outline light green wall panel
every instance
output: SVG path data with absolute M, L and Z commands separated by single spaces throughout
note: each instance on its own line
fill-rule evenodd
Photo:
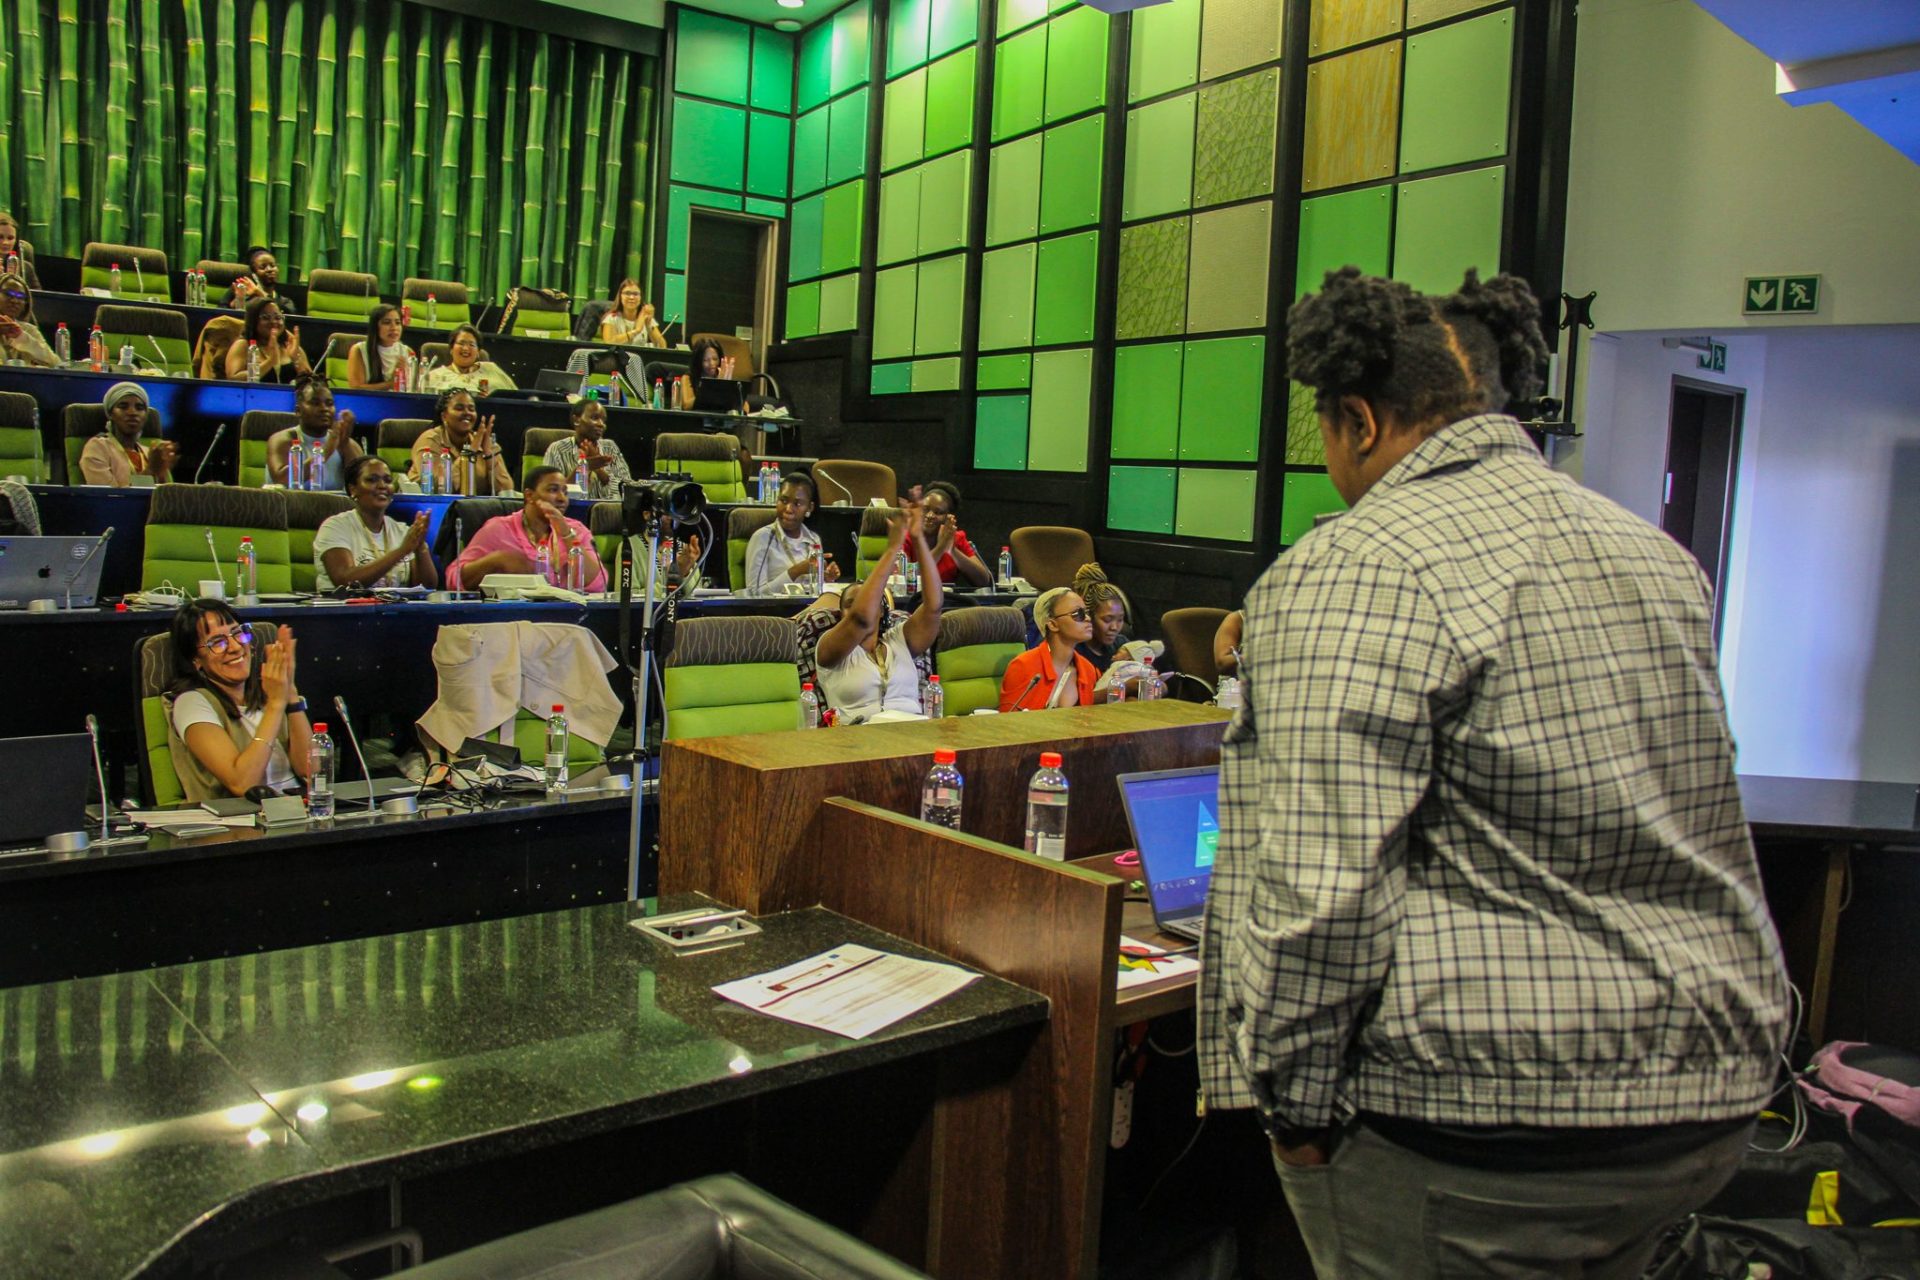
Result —
M 1205 81 L 1220 78 L 1242 69 L 1277 60 L 1281 55 L 1286 5 L 1270 0 L 1207 0 L 1203 6 L 1199 79 Z
M 1509 9 L 1409 37 L 1406 42 L 1400 160 L 1401 173 L 1444 167 L 1505 154 L 1507 144 L 1512 51 L 1513 15 Z
M 925 127 L 926 74 L 924 70 L 916 70 L 886 84 L 884 95 L 881 165 L 884 171 L 918 162 L 922 158 Z
M 990 246 L 1034 237 L 1038 232 L 1039 205 L 1043 154 L 1043 136 L 1036 134 L 993 148 L 991 152 L 986 224 L 986 244 Z
M 793 195 L 807 195 L 826 186 L 826 170 L 829 116 L 826 108 L 819 108 L 796 118 L 794 130 Z
M 836 95 L 867 81 L 869 73 L 869 6 L 867 0 L 858 0 L 834 14 L 831 20 L 832 32 L 830 75 L 830 92 Z
M 830 104 L 827 158 L 827 180 L 830 185 L 846 181 L 862 174 L 866 163 L 867 119 L 868 91 L 863 88 L 836 99 Z
M 751 28 L 745 24 L 693 9 L 681 9 L 678 13 L 675 47 L 675 91 L 742 105 L 748 103 Z
M 1036 274 L 1033 342 L 1038 345 L 1092 342 L 1097 274 L 1098 236 L 1097 231 L 1040 241 Z
M 937 355 L 961 350 L 966 254 L 957 254 L 922 262 L 918 266 L 919 275 L 914 334 L 914 351 L 916 355 Z
M 955 152 L 922 166 L 918 242 L 918 254 L 925 255 L 965 246 L 970 183 L 971 152 Z
M 870 382 L 870 393 L 876 395 L 907 393 L 912 390 L 913 365 L 908 361 L 886 364 L 875 364 L 871 367 Z
M 1042 124 L 1045 101 L 1047 30 L 1041 26 L 1003 41 L 996 47 L 991 124 L 991 141 L 997 141 L 1038 128 Z
M 931 65 L 927 70 L 924 154 L 936 156 L 971 143 L 975 94 L 975 50 L 966 48 Z
M 787 217 L 787 205 L 782 201 L 749 197 L 744 202 L 744 212 L 780 218 Z
M 1121 340 L 1179 334 L 1185 329 L 1189 258 L 1190 218 L 1178 217 L 1124 227 L 1121 233 L 1114 336 Z
M 1392 238 L 1393 186 L 1382 186 L 1301 201 L 1295 296 L 1321 289 L 1326 273 L 1353 264 L 1369 275 L 1386 275 L 1389 270 Z
M 790 115 L 793 107 L 793 40 L 788 34 L 756 26 L 753 32 L 752 53 L 751 106 Z
M 888 39 L 886 74 L 892 77 L 919 66 L 926 60 L 930 0 L 890 0 L 887 19 Z
M 1111 455 L 1116 458 L 1175 459 L 1180 426 L 1182 343 L 1121 346 L 1115 350 L 1111 444 Z
M 1035 353 L 1033 358 L 1028 453 L 1028 465 L 1031 470 L 1081 472 L 1087 470 L 1092 372 L 1092 351 L 1084 349 Z
M 932 0 L 928 40 L 928 56 L 935 58 L 960 47 L 974 43 L 977 37 L 977 0 Z
M 685 306 L 685 273 L 669 271 L 665 273 L 662 300 L 662 309 L 669 315 L 684 314 Z
M 819 287 L 817 283 L 812 282 L 791 287 L 787 291 L 786 314 L 786 338 L 790 340 L 815 335 L 819 330 Z
M 814 195 L 794 202 L 791 208 L 789 227 L 789 280 L 805 280 L 821 274 L 821 251 L 825 206 L 824 196 Z
M 670 270 L 685 270 L 686 264 L 691 208 L 697 206 L 737 211 L 743 206 L 739 195 L 704 191 L 675 186 L 668 190 L 668 228 L 664 267 Z
M 918 255 L 922 168 L 915 168 L 882 177 L 877 240 L 877 262 L 883 265 L 908 260 Z
M 1031 243 L 985 253 L 982 258 L 981 290 L 979 317 L 979 349 L 984 351 L 1032 345 L 1036 248 Z
M 746 140 L 746 113 L 743 109 L 683 98 L 674 99 L 673 145 L 670 169 L 672 181 L 739 190 L 744 172 Z
M 917 270 L 913 265 L 877 271 L 875 275 L 872 335 L 872 357 L 877 360 L 909 356 L 914 353 L 917 286 Z
M 858 274 L 854 273 L 838 276 L 821 282 L 820 309 L 820 329 L 822 333 L 852 330 L 858 327 Z
M 1042 181 L 1040 200 L 1040 234 L 1051 234 L 1097 223 L 1099 214 L 1104 134 L 1104 119 L 1097 115 L 1051 128 L 1044 133 Z
M 1135 102 L 1189 86 L 1196 81 L 1200 30 L 1201 0 L 1172 0 L 1166 3 L 1133 11 L 1131 18 L 1128 101 Z
M 1179 455 L 1183 460 L 1252 462 L 1257 460 L 1266 340 L 1261 337 L 1242 337 L 1188 342 L 1185 348 L 1181 397 Z
M 1051 21 L 1047 26 L 1048 40 L 1044 112 L 1046 122 L 1054 123 L 1104 105 L 1107 73 L 1108 16 L 1096 9 L 1079 5 Z
M 960 388 L 961 362 L 958 356 L 914 361 L 912 367 L 912 391 L 917 393 L 954 391 Z
M 860 265 L 860 255 L 864 200 L 864 181 L 856 180 L 831 189 L 825 193 L 821 247 L 821 268 L 824 273 L 854 269 Z
M 1505 166 L 1493 167 L 1407 182 L 1399 186 L 1393 276 L 1422 292 L 1445 295 L 1459 288 L 1466 267 L 1477 267 L 1484 278 L 1498 271 L 1504 189 Z
M 1184 94 L 1129 111 L 1126 137 L 1122 219 L 1128 221 L 1185 210 L 1190 202 L 1196 108 L 1195 94 Z
M 1192 237 L 1187 305 L 1187 330 L 1191 332 L 1264 327 L 1267 322 L 1268 267 L 1271 244 L 1272 203 L 1259 201 L 1193 214 Z
M 980 396 L 976 402 L 974 464 L 978 470 L 1025 470 L 1027 466 L 1029 402 L 1028 395 Z
M 1049 0 L 998 0 L 996 31 L 999 36 L 1004 37 L 1021 28 L 1040 21 L 1046 17 L 1051 7 Z
M 1281 544 L 1288 547 L 1312 530 L 1315 517 L 1324 513 L 1344 511 L 1347 506 L 1325 472 L 1296 472 L 1287 474 L 1284 479 L 1281 518 Z
M 1143 467 L 1114 465 L 1109 472 L 1107 524 L 1112 528 L 1169 535 L 1173 533 L 1176 493 L 1176 473 L 1173 467 Z
M 1176 533 L 1185 537 L 1201 537 L 1244 542 L 1251 540 L 1257 477 L 1256 471 L 1182 468 L 1179 474 Z
M 1274 187 L 1274 169 L 1280 72 L 1275 68 L 1204 86 L 1198 91 L 1192 204 L 1199 207 L 1270 194 Z
M 752 112 L 749 121 L 748 162 L 746 180 L 746 191 L 769 196 L 786 196 L 787 188 L 791 120 L 787 117 L 758 112 Z
M 825 102 L 831 93 L 832 22 L 821 22 L 799 36 L 799 50 L 796 67 L 795 112 L 805 112 Z
M 980 390 L 1028 389 L 1031 379 L 1031 356 L 1027 353 L 981 356 L 976 363 L 976 386 Z

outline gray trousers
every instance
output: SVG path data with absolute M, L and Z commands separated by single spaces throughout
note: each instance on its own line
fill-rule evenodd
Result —
M 1710 1200 L 1732 1178 L 1752 1134 L 1747 1130 L 1658 1165 L 1559 1172 L 1504 1172 L 1475 1169 L 1434 1161 L 1392 1143 L 1362 1126 L 1344 1131 L 1328 1164 L 1299 1168 L 1276 1163 L 1283 1189 L 1321 1280 L 1406 1280 L 1469 1277 L 1586 1280 L 1632 1280 L 1640 1276 L 1665 1229 Z

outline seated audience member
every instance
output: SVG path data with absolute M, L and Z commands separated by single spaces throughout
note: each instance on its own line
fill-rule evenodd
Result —
M 59 362 L 57 356 L 37 326 L 33 315 L 31 286 L 21 273 L 0 272 L 0 360 L 18 360 L 40 367 L 56 367 Z
M 410 473 L 416 480 L 423 474 L 422 457 L 430 451 L 435 455 L 436 474 L 442 475 L 448 456 L 453 460 L 453 491 L 467 497 L 513 493 L 513 481 L 494 439 L 492 415 L 480 419 L 473 394 L 464 389 L 456 388 L 443 391 L 435 404 L 435 425 L 417 437 L 411 449 Z M 467 454 L 472 453 L 472 492 L 469 492 Z
M 38 290 L 42 288 L 33 263 L 26 253 L 19 236 L 18 225 L 10 214 L 0 211 L 0 270 L 6 269 L 6 255 L 17 254 L 19 259 L 17 271 L 24 279 L 27 289 Z
M 1244 612 L 1236 610 L 1228 613 L 1219 626 L 1213 644 L 1215 665 L 1220 676 L 1237 676 L 1244 623 Z
M 816 616 L 812 654 L 818 688 L 827 704 L 849 723 L 860 723 L 882 715 L 892 718 L 922 715 L 921 689 L 923 668 L 938 638 L 943 593 L 923 591 L 921 603 L 911 615 L 885 608 L 887 569 L 910 539 L 924 577 L 932 579 L 933 561 L 925 536 L 918 491 L 902 500 L 901 511 L 889 519 L 887 548 L 870 577 L 851 590 L 853 599 L 835 613 L 823 611 Z M 803 628 L 803 645 L 810 638 Z
M 540 547 L 548 550 L 549 582 L 565 586 L 568 551 L 576 546 L 582 550 L 584 590 L 597 593 L 606 590 L 607 573 L 596 552 L 587 526 L 566 516 L 567 496 L 565 474 L 555 467 L 538 466 L 530 474 L 521 510 L 487 520 L 447 571 L 447 586 L 455 590 L 476 590 L 489 574 L 529 574 L 538 572 Z
M 619 497 L 621 483 L 631 480 L 630 469 L 617 443 L 605 437 L 607 419 L 604 406 L 597 399 L 583 398 L 572 403 L 570 413 L 571 437 L 556 440 L 545 449 L 542 464 L 560 469 L 571 482 L 583 460 L 588 469 L 587 497 L 598 500 Z
M 482 395 L 498 390 L 516 390 L 516 384 L 496 363 L 481 359 L 480 333 L 472 324 L 462 324 L 453 331 L 449 346 L 449 363 L 433 368 L 425 378 L 425 390 L 440 391 L 457 387 Z
M 256 645 L 252 627 L 242 623 L 223 601 L 202 599 L 186 602 L 175 614 L 169 631 L 174 680 L 170 689 L 169 752 L 189 801 L 245 796 L 257 788 L 284 795 L 297 792 L 310 771 L 311 721 L 296 685 L 295 642 L 291 628 L 280 626 L 274 642 Z
M 148 448 L 140 442 L 149 407 L 145 389 L 138 383 L 124 382 L 113 384 L 102 399 L 106 412 L 106 430 L 87 441 L 80 454 L 79 462 L 83 484 L 128 487 L 136 475 L 150 476 L 155 484 L 168 483 L 178 454 L 172 441 L 160 440 Z
M 251 271 L 236 278 L 220 303 L 222 307 L 230 309 L 244 307 L 258 299 L 265 298 L 283 302 L 277 291 L 279 269 L 276 256 L 264 246 L 253 246 L 247 249 L 244 258 Z
M 246 304 L 242 335 L 226 350 L 225 371 L 228 380 L 247 380 L 249 342 L 259 351 L 259 381 L 266 383 L 291 383 L 298 375 L 312 372 L 307 356 L 299 345 L 299 329 L 287 327 L 279 302 L 273 297 L 257 297 Z
M 1082 597 L 1070 588 L 1055 588 L 1040 595 L 1034 605 L 1034 617 L 1041 633 L 1041 644 L 1013 658 L 1004 675 L 1000 704 L 1000 712 L 1093 704 L 1098 674 L 1092 663 L 1075 650 L 1092 637 L 1091 615 Z
M 717 341 L 710 338 L 699 338 L 690 347 L 692 374 L 676 378 L 670 407 L 691 411 L 695 406 L 698 384 L 708 378 L 725 378 L 730 376 L 730 364 Z
M 355 420 L 350 410 L 335 414 L 332 390 L 323 377 L 311 372 L 294 381 L 294 408 L 297 424 L 273 435 L 268 439 L 266 465 L 270 484 L 287 485 L 288 454 L 297 439 L 310 459 L 316 449 L 323 455 L 324 481 L 320 487 L 333 492 L 345 488 L 344 468 L 364 452 L 351 435 Z M 304 487 L 312 474 L 311 461 L 300 483 Z
M 1076 571 L 1071 586 L 1084 602 L 1089 613 L 1091 634 L 1088 639 L 1076 645 L 1076 652 L 1092 664 L 1097 673 L 1104 675 L 1128 641 L 1124 633 L 1127 622 L 1125 602 L 1118 588 L 1108 580 L 1098 562 L 1088 562 Z
M 393 494 L 393 480 L 387 463 L 377 455 L 362 454 L 345 465 L 345 487 L 355 509 L 331 516 L 318 527 L 313 546 L 317 590 L 324 592 L 340 586 L 403 587 L 409 586 L 438 587 L 439 574 L 426 545 L 429 521 L 424 510 L 406 526 L 386 514 Z
M 942 584 L 960 583 L 969 588 L 989 587 L 993 582 L 993 572 L 981 559 L 957 523 L 961 502 L 960 490 L 948 482 L 936 481 L 925 486 L 924 506 L 926 513 L 928 539 L 933 551 Z
M 643 303 L 641 289 L 635 280 L 629 278 L 621 281 L 615 293 L 612 305 L 601 321 L 599 335 L 600 341 L 619 344 L 663 347 L 667 345 L 663 332 L 656 322 L 654 306 L 650 303 Z
M 748 541 L 745 557 L 745 589 L 747 595 L 768 596 L 783 594 L 788 582 L 810 582 L 814 571 L 815 559 L 812 549 L 820 539 L 804 522 L 814 511 L 816 503 L 812 477 L 798 471 L 782 478 L 776 500 L 774 521 L 755 531 Z M 830 553 L 822 551 L 824 581 L 837 581 L 841 574 Z
M 417 360 L 416 354 L 403 340 L 404 332 L 400 309 L 392 304 L 381 303 L 370 311 L 367 338 L 351 346 L 347 362 L 347 380 L 350 389 L 392 387 L 397 373 L 403 377 L 404 385 L 410 388 L 413 368 Z

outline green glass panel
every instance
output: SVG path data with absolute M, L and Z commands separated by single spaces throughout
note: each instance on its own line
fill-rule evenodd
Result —
M 1009 396 L 985 396 L 978 398 L 976 406 L 974 464 L 979 470 L 1025 470 L 1027 466 L 1029 397 L 1025 395 Z
M 748 102 L 751 28 L 747 25 L 698 10 L 685 8 L 678 10 L 674 55 L 676 91 L 743 105 Z
M 1038 346 L 1092 341 L 1097 272 L 1098 232 L 1090 232 L 1040 242 L 1035 290 L 1033 342 Z
M 1169 343 L 1118 347 L 1115 351 L 1111 444 L 1111 455 L 1116 458 L 1175 459 L 1180 425 L 1182 343 Z
M 1129 111 L 1126 139 L 1122 218 L 1129 221 L 1185 210 L 1190 202 L 1196 107 L 1196 95 L 1184 94 Z
M 1252 540 L 1253 510 L 1257 485 L 1257 473 L 1251 470 L 1182 468 L 1179 474 L 1176 533 L 1184 537 L 1200 537 L 1244 542 Z
M 1096 9 L 1083 6 L 1072 9 L 1048 24 L 1044 117 L 1051 124 L 1104 105 L 1107 70 L 1108 16 Z
M 1255 336 L 1187 342 L 1185 349 L 1181 391 L 1179 455 L 1183 461 L 1257 461 L 1265 358 L 1265 338 Z
M 1273 192 L 1280 72 L 1276 68 L 1201 87 L 1198 94 L 1192 203 L 1197 207 L 1241 200 Z
M 787 206 L 784 201 L 761 199 L 750 197 L 743 202 L 745 212 L 783 218 L 787 217 Z
M 1303 200 L 1299 210 L 1299 233 L 1295 296 L 1320 290 L 1326 273 L 1353 264 L 1369 275 L 1386 275 L 1389 269 L 1392 238 L 1393 186 L 1384 186 Z
M 936 156 L 971 143 L 975 93 L 975 52 L 970 46 L 943 59 L 927 68 L 925 131 L 924 149 L 927 156 Z
M 1400 173 L 1450 166 L 1505 154 L 1508 134 L 1513 24 L 1513 12 L 1508 9 L 1412 36 L 1406 42 L 1400 160 Z
M 832 29 L 830 92 L 837 95 L 866 82 L 869 74 L 869 8 L 867 0 L 859 0 L 835 13 L 831 21 Z
M 825 102 L 831 93 L 832 22 L 821 22 L 800 35 L 796 74 L 796 90 L 795 111 L 804 112 Z
M 998 0 L 998 13 L 996 27 L 997 35 L 1003 38 L 1046 17 L 1050 9 L 1049 0 Z
M 919 162 L 923 154 L 925 122 L 926 72 L 917 70 L 886 84 L 884 99 L 881 166 L 884 171 Z
M 877 262 L 884 265 L 907 260 L 918 255 L 922 167 L 882 177 L 877 242 Z
M 1037 352 L 1033 356 L 1028 459 L 1030 470 L 1083 472 L 1087 469 L 1092 377 L 1092 352 L 1086 349 Z
M 677 97 L 674 104 L 673 141 L 670 175 L 673 181 L 737 190 L 742 186 L 746 147 L 746 113 L 743 109 Z
M 1196 81 L 1202 0 L 1172 0 L 1168 3 L 1135 10 L 1131 16 L 1131 50 L 1129 64 L 1129 102 L 1134 102 L 1190 86 Z
M 1099 215 L 1105 120 L 1097 115 L 1047 130 L 1044 135 L 1044 152 L 1040 206 L 1040 234 L 1049 234 L 1097 223 Z
M 739 195 L 703 191 L 681 187 L 673 187 L 669 189 L 668 206 L 668 228 L 665 267 L 674 270 L 684 270 L 686 265 L 687 241 L 690 229 L 690 211 L 695 205 L 737 211 L 743 206 Z
M 863 220 L 864 181 L 856 180 L 825 192 L 821 249 L 821 268 L 823 272 L 834 272 L 859 267 Z
M 1047 31 L 1043 26 L 1003 41 L 996 47 L 991 125 L 991 141 L 997 141 L 1038 128 L 1042 124 L 1045 94 Z
M 958 351 L 962 345 L 962 328 L 966 255 L 958 254 L 920 263 L 913 344 L 915 355 L 934 355 Z
M 821 281 L 820 312 L 820 331 L 824 333 L 852 330 L 858 326 L 858 273 L 852 273 Z
M 982 258 L 981 294 L 979 318 L 979 348 L 984 351 L 1032 345 L 1036 248 L 1032 243 L 985 253 Z
M 809 283 L 790 287 L 787 292 L 786 336 L 789 340 L 811 336 L 819 332 L 819 287 L 817 283 Z
M 1181 333 L 1185 327 L 1189 258 L 1190 218 L 1177 217 L 1122 228 L 1114 336 L 1120 339 L 1165 336 Z
M 1110 528 L 1171 535 L 1173 531 L 1176 494 L 1176 473 L 1173 467 L 1140 467 L 1115 465 L 1109 471 L 1107 524 Z
M 980 357 L 976 365 L 976 387 L 981 390 L 1027 389 L 1031 384 L 1031 355 L 1026 353 Z
M 1281 516 L 1281 544 L 1288 547 L 1312 530 L 1315 518 L 1321 514 L 1346 510 L 1346 505 L 1325 472 L 1292 472 L 1284 477 Z
M 1447 294 L 1459 288 L 1466 268 L 1477 267 L 1484 278 L 1497 272 L 1500 252 L 1505 169 L 1504 165 L 1402 183 L 1398 191 L 1393 276 L 1424 293 Z
M 1043 135 L 1035 134 L 994 148 L 991 152 L 986 227 L 986 243 L 991 246 L 1034 237 L 1038 232 L 1038 223 L 1043 151 Z
M 886 364 L 876 364 L 871 367 L 870 386 L 871 394 L 878 395 L 907 393 L 912 390 L 913 366 L 911 362 L 898 362 Z
M 684 314 L 685 304 L 685 277 L 683 273 L 670 271 L 665 273 L 662 294 L 662 307 L 668 315 Z
M 908 356 L 914 354 L 917 269 L 909 265 L 875 272 L 872 357 L 877 360 Z
M 789 225 L 789 280 L 806 280 L 821 274 L 821 251 L 825 205 L 824 197 L 817 195 L 793 202 Z
M 759 109 L 791 114 L 793 107 L 793 81 L 794 59 L 793 40 L 788 34 L 756 26 L 753 32 L 752 55 L 751 105 Z
M 1187 330 L 1191 332 L 1264 327 L 1267 321 L 1268 273 L 1272 232 L 1272 203 L 1257 201 L 1195 214 L 1192 219 L 1192 243 L 1187 303 Z
M 828 109 L 821 107 L 796 118 L 794 130 L 793 157 L 793 194 L 803 195 L 818 191 L 826 185 L 826 171 L 829 116 Z
M 791 122 L 788 117 L 756 112 L 750 114 L 746 190 L 763 195 L 782 196 L 787 195 L 787 186 Z
M 955 49 L 975 43 L 977 36 L 977 0 L 932 0 L 928 40 L 928 56 L 937 58 Z
M 949 391 L 958 390 L 960 385 L 961 361 L 957 356 L 915 361 L 912 367 L 912 391 L 917 393 Z
M 829 185 L 846 181 L 863 174 L 865 166 L 867 131 L 867 90 L 861 89 L 834 100 L 828 107 L 829 121 L 827 160 L 827 181 Z
M 920 215 L 918 239 L 918 253 L 924 255 L 965 247 L 972 153 L 962 150 L 930 162 L 921 167 Z
M 1285 452 L 1284 462 L 1290 465 L 1326 466 L 1325 442 L 1320 430 L 1315 395 L 1311 389 L 1297 383 L 1289 382 Z
M 927 59 L 929 0 L 890 0 L 887 19 L 888 37 L 887 66 L 886 74 L 891 78 L 921 65 Z

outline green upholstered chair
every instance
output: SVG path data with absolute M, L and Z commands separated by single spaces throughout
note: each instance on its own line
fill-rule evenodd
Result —
M 872 499 L 879 498 L 883 503 L 892 504 L 898 501 L 899 490 L 894 470 L 885 464 L 851 459 L 820 459 L 812 464 L 811 469 L 821 504 L 867 507 Z
M 259 489 L 269 483 L 267 468 L 268 443 L 272 436 L 297 424 L 298 418 L 292 413 L 261 410 L 250 410 L 242 414 L 239 433 L 239 468 L 237 482 L 241 487 Z
M 382 301 L 376 278 L 368 273 L 320 269 L 312 272 L 307 281 L 308 291 L 305 315 L 318 319 L 365 324 L 372 309 Z
M 314 541 L 319 526 L 328 518 L 353 509 L 353 503 L 344 493 L 291 491 L 285 494 L 287 519 L 288 551 L 293 591 L 311 593 L 316 590 L 317 572 L 314 561 Z
M 1011 607 L 958 608 L 943 614 L 935 655 L 935 669 L 944 691 L 944 715 L 961 716 L 982 708 L 997 708 L 1002 680 L 1009 663 L 1026 648 L 1026 622 L 1019 610 Z
M 352 347 L 363 339 L 353 334 L 339 333 L 330 337 L 317 367 L 331 387 L 344 389 L 348 386 L 348 359 Z
M 546 449 L 556 441 L 571 436 L 571 428 L 558 428 L 542 427 L 528 429 L 523 440 L 522 465 L 520 472 L 520 483 L 524 490 L 530 470 L 542 463 Z M 569 475 L 568 482 L 573 480 Z
M 449 330 L 472 321 L 468 287 L 462 282 L 410 277 L 403 280 L 400 305 L 411 308 L 413 323 Z M 435 298 L 434 316 L 430 321 L 427 303 L 430 294 Z
M 1058 526 L 1028 526 L 1014 529 L 1008 540 L 1015 563 L 1015 572 L 1042 592 L 1058 587 L 1070 586 L 1074 575 L 1083 564 L 1096 560 L 1092 537 L 1081 529 Z
M 613 573 L 621 523 L 621 503 L 613 500 L 603 500 L 591 504 L 587 523 L 593 539 L 596 553 L 607 568 L 609 589 L 618 590 L 618 582 Z
M 106 413 L 103 405 L 91 403 L 67 404 L 62 411 L 63 449 L 67 482 L 71 486 L 85 484 L 79 464 L 80 455 L 88 439 L 107 431 Z M 149 408 L 146 425 L 141 432 L 142 445 L 149 447 L 164 437 L 158 413 Z
M 863 580 L 874 571 L 888 544 L 887 520 L 898 513 L 898 507 L 869 507 L 862 510 L 858 536 L 858 544 L 855 572 L 856 580 Z
M 38 404 L 31 395 L 14 392 L 0 392 L 0 479 L 18 476 L 31 483 L 41 483 L 48 479 L 40 430 Z
M 84 247 L 81 262 L 81 288 L 108 291 L 117 299 L 164 303 L 172 302 L 167 255 L 159 249 L 104 242 L 89 242 Z M 116 263 L 121 269 L 120 289 L 112 291 L 111 269 Z
M 238 277 L 251 274 L 251 267 L 245 263 L 203 259 L 196 262 L 194 269 L 205 275 L 207 281 L 208 305 L 217 307 Z
M 740 444 L 732 434 L 663 433 L 655 441 L 654 472 L 683 473 L 701 484 L 710 503 L 741 503 L 748 500 L 739 458 Z
M 406 473 L 411 466 L 411 448 L 418 437 L 434 425 L 431 420 L 410 418 L 383 419 L 379 424 L 375 436 L 377 454 L 387 462 L 395 479 Z
M 242 536 L 251 536 L 255 549 L 258 585 L 261 592 L 284 593 L 292 591 L 286 500 L 281 492 L 220 486 L 162 485 L 153 490 L 145 533 L 141 590 L 149 590 L 166 582 L 187 589 L 210 574 L 217 557 L 231 593 L 234 561 Z M 209 554 L 207 531 L 211 530 L 215 549 Z
M 728 579 L 731 590 L 737 593 L 745 590 L 746 557 L 748 544 L 755 532 L 776 520 L 776 509 L 771 506 L 746 506 L 733 508 L 728 514 L 726 530 Z
M 184 312 L 161 307 L 104 304 L 96 309 L 95 322 L 101 330 L 109 363 L 116 361 L 123 346 L 132 346 L 139 373 L 161 372 L 168 376 L 189 376 L 192 372 L 188 320 Z
M 521 708 L 516 714 L 514 725 L 514 740 L 521 762 L 538 768 L 544 763 L 546 720 Z M 605 744 L 594 744 L 575 732 L 569 732 L 567 759 L 570 766 L 590 766 L 601 763 L 605 758 Z
M 509 332 L 515 335 L 554 339 L 565 339 L 571 337 L 572 317 L 568 302 L 562 298 L 551 297 L 529 288 L 518 288 L 514 292 Z
M 798 729 L 800 722 L 798 655 L 795 628 L 787 618 L 727 617 L 683 620 L 674 627 L 673 646 L 663 662 L 667 740 Z
M 139 739 L 139 773 L 146 803 L 156 807 L 179 804 L 187 798 L 170 756 L 168 710 L 165 694 L 173 679 L 170 635 L 164 631 L 136 641 L 133 669 L 135 673 L 136 733 Z

